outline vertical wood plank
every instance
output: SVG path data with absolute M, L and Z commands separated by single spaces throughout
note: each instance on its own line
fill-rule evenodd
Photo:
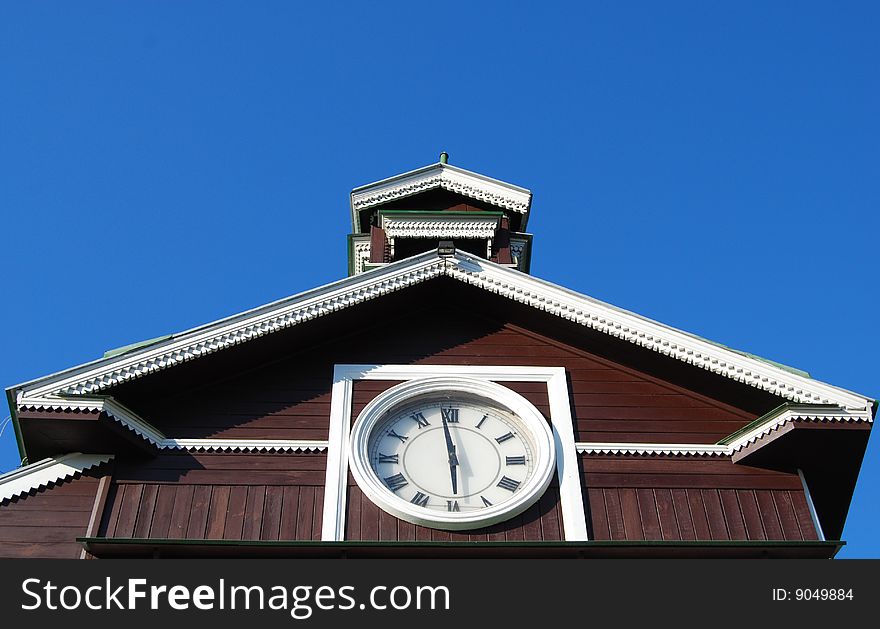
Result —
M 736 490 L 730 489 L 719 490 L 722 507 L 730 538 L 733 540 L 747 540 L 747 535 L 743 517 L 738 499 Z
M 662 538 L 656 500 L 652 489 L 638 489 L 636 492 L 643 532 L 646 540 L 660 540 Z
M 208 516 L 206 539 L 212 539 L 216 540 L 223 539 L 230 492 L 230 486 L 215 486 L 212 493 Z
M 753 490 L 742 490 L 737 492 L 742 512 L 748 539 L 753 540 L 764 540 L 766 539 L 755 494 Z
M 644 540 L 644 535 L 639 511 L 638 498 L 634 489 L 628 488 L 622 488 L 618 490 L 625 530 L 626 540 Z
M 133 536 L 135 522 L 140 505 L 140 501 L 143 490 L 143 484 L 132 484 L 126 486 L 123 502 L 119 512 L 115 536 L 122 538 L 129 538 Z
M 141 498 L 141 506 L 138 512 L 133 535 L 137 538 L 148 538 L 151 527 L 154 514 L 155 506 L 158 495 L 159 486 L 155 484 L 149 484 L 144 487 Z
M 108 537 L 115 537 L 115 530 L 122 498 L 124 493 L 124 485 L 120 485 L 112 481 L 108 494 L 107 501 L 109 508 L 105 508 L 105 512 L 102 518 L 101 526 L 99 530 L 101 535 Z
M 517 516 L 510 520 L 509 525 L 505 533 L 505 541 L 514 542 L 524 541 L 524 533 L 522 523 L 522 516 Z
M 401 520 L 398 524 L 398 539 L 401 541 L 411 541 L 415 539 L 415 526 L 411 523 Z
M 150 529 L 150 538 L 157 539 L 164 539 L 168 537 L 171 517 L 177 486 L 171 485 L 161 485 L 158 490 L 158 494 Z
M 535 503 L 524 512 L 522 518 L 524 539 L 528 541 L 542 541 L 542 535 L 539 504 Z
M 802 536 L 804 540 L 818 540 L 818 535 L 804 493 L 799 491 L 791 491 L 790 495 L 792 503 Z
M 346 540 L 361 540 L 360 519 L 361 493 L 359 489 L 353 486 L 349 486 L 349 494 L 346 503 L 347 507 L 346 522 Z
M 773 491 L 772 494 L 782 527 L 783 535 L 786 540 L 801 540 L 802 536 L 799 528 L 789 492 L 785 491 Z
M 206 535 L 208 516 L 212 492 L 212 486 L 208 485 L 199 485 L 194 488 L 190 515 L 187 527 L 187 537 L 191 539 L 204 539 Z
M 312 527 L 314 519 L 315 497 L 315 488 L 310 486 L 304 486 L 300 488 L 299 503 L 297 513 L 297 519 L 296 540 L 310 540 L 312 536 Z
M 263 518 L 261 532 L 261 539 L 266 540 L 278 540 L 280 531 L 282 509 L 283 497 L 283 488 L 278 486 L 269 486 L 266 489 L 263 511 Z
M 364 496 L 361 503 L 361 540 L 375 541 L 378 540 L 379 508 L 371 501 Z
M 712 539 L 707 516 L 706 509 L 701 490 L 697 489 L 687 489 L 686 492 L 690 509 L 696 540 L 708 540 Z
M 323 518 L 324 488 L 323 486 L 315 487 L 315 505 L 313 517 L 312 536 L 312 540 L 318 541 L 321 539 Z
M 223 538 L 229 540 L 241 540 L 247 499 L 247 486 L 232 486 L 230 490 L 229 501 Z
M 683 489 L 673 489 L 671 492 L 675 517 L 679 532 L 682 540 L 696 540 L 696 535 L 692 516 L 688 500 L 687 491 Z
M 604 491 L 601 489 L 590 488 L 587 493 L 592 533 L 591 538 L 595 540 L 610 540 L 611 537 L 607 513 L 604 500 Z
M 679 531 L 674 508 L 671 490 L 667 489 L 654 489 L 654 497 L 658 513 L 662 540 L 681 540 L 681 535 Z
M 563 535 L 558 507 L 559 498 L 558 489 L 551 486 L 539 500 L 540 509 L 545 514 L 541 517 L 543 538 L 546 541 L 558 541 L 563 539 Z
M 755 494 L 763 527 L 767 540 L 785 540 L 782 530 L 782 525 L 780 521 L 772 495 L 771 491 L 767 490 L 756 490 Z
M 300 487 L 296 486 L 287 486 L 283 487 L 282 513 L 280 527 L 279 539 L 284 540 L 297 540 L 297 521 L 299 508 L 300 492 Z
M 605 506 L 608 519 L 610 540 L 626 540 L 626 531 L 620 501 L 619 491 L 615 488 L 608 488 L 603 490 Z
M 718 490 L 701 490 L 701 492 L 708 522 L 711 539 L 716 540 L 728 540 L 729 538 L 725 521 L 724 515 Z
M 379 517 L 379 539 L 383 541 L 397 541 L 398 537 L 397 523 L 398 519 L 384 511 L 380 510 Z
M 178 487 L 176 492 L 171 515 L 168 537 L 172 539 L 181 539 L 186 537 L 191 510 L 194 487 L 193 485 L 182 485 Z
M 247 498 L 244 522 L 242 534 L 242 539 L 249 540 L 259 540 L 261 537 L 261 528 L 263 517 L 263 510 L 266 493 L 266 486 L 250 486 L 247 490 Z

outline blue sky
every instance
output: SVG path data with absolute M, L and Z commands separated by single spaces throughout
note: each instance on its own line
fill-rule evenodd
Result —
M 533 274 L 702 336 L 808 370 L 821 380 L 878 398 L 877 265 L 875 248 L 880 217 L 880 87 L 876 71 L 880 54 L 880 4 L 869 2 L 592 2 L 446 3 L 143 2 L 3 3 L 0 7 L 0 200 L 3 236 L 0 260 L 5 281 L 0 378 L 3 387 L 95 358 L 106 349 L 188 328 L 345 276 L 348 192 L 359 185 L 435 161 L 447 149 L 451 163 L 527 187 L 535 193 L 530 229 L 535 235 Z M 844 537 L 850 543 L 840 557 L 879 557 L 880 467 L 876 434 L 865 460 Z M 0 471 L 18 464 L 11 430 L 0 437 Z

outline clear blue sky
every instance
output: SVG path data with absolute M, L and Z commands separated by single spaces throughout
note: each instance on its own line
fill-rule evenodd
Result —
M 879 398 L 876 246 L 880 221 L 880 83 L 880 4 L 873 2 L 736 2 L 339 3 L 247 2 L 4 2 L 0 7 L 0 189 L 4 294 L 0 383 L 4 387 L 98 357 L 103 350 L 207 322 L 345 276 L 348 191 L 355 186 L 435 161 L 444 148 L 452 163 L 533 189 L 534 274 L 683 329 L 808 370 L 818 379 Z M 871 442 L 845 533 L 844 557 L 879 557 L 880 470 L 877 434 Z M 18 464 L 11 428 L 0 439 L 0 471 Z

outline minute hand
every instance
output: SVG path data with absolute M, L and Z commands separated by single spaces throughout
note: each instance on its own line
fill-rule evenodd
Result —
M 452 441 L 446 418 L 442 416 L 442 422 L 447 449 L 448 459 L 449 463 L 453 494 L 457 494 L 457 471 L 456 469 L 459 464 L 456 453 L 456 449 Z

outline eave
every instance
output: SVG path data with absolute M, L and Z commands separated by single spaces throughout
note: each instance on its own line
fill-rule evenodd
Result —
M 435 252 L 429 252 L 247 311 L 179 334 L 151 345 L 121 355 L 104 358 L 11 388 L 17 405 L 27 404 L 28 400 L 60 397 L 93 396 L 113 386 L 191 361 L 231 347 L 438 277 L 449 277 L 708 371 L 763 390 L 795 403 L 835 405 L 869 421 L 872 417 L 873 400 L 754 358 L 589 297 L 458 250 L 453 257 L 441 257 Z
M 521 230 L 525 231 L 532 198 L 531 192 L 524 188 L 451 165 L 438 162 L 433 164 L 359 187 L 351 191 L 350 200 L 353 232 L 359 232 L 359 212 L 393 201 L 431 190 L 441 188 L 522 215 Z

